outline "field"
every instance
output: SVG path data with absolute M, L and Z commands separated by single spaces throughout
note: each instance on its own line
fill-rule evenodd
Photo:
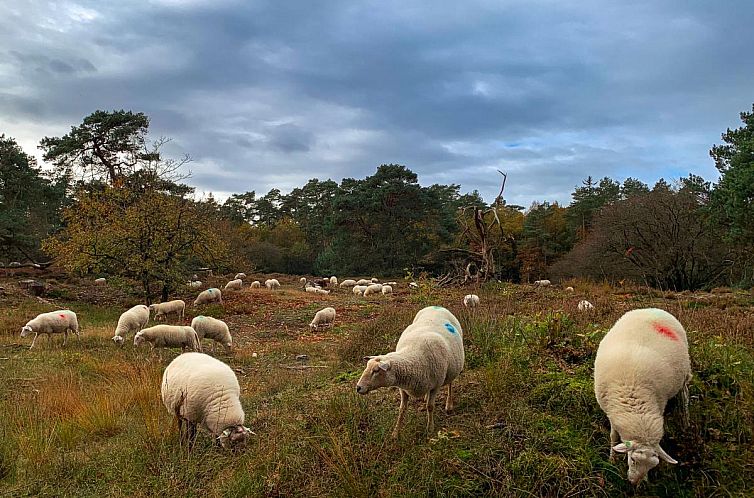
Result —
M 613 465 L 608 460 L 608 423 L 593 397 L 592 366 L 598 342 L 618 317 L 629 309 L 654 306 L 671 311 L 685 326 L 689 336 L 694 377 L 691 389 L 691 427 L 684 430 L 670 402 L 663 447 L 680 462 L 675 467 L 661 462 L 636 494 L 659 496 L 754 496 L 754 294 L 744 291 L 680 294 L 575 282 L 576 292 L 494 283 L 475 290 L 483 303 L 474 312 L 463 309 L 462 297 L 473 289 L 436 289 L 427 282 L 411 293 L 402 281 L 395 296 L 363 299 L 343 290 L 326 296 L 303 293 L 292 276 L 278 276 L 284 288 L 277 293 L 254 288 L 226 294 L 225 306 L 211 305 L 200 312 L 228 321 L 237 349 L 230 355 L 214 352 L 238 373 L 248 425 L 257 433 L 248 449 L 237 455 L 219 449 L 202 433 L 192 453 L 180 445 L 175 422 L 161 404 L 159 387 L 163 369 L 179 352 L 115 346 L 110 339 L 119 313 L 139 301 L 125 289 L 92 286 L 81 279 L 62 282 L 45 301 L 18 293 L 15 277 L 0 277 L 0 391 L 0 496 L 431 496 L 615 496 L 633 492 L 627 481 L 625 456 Z M 443 411 L 444 391 L 438 398 L 435 413 L 438 432 L 427 438 L 419 403 L 414 403 L 398 441 L 388 437 L 397 416 L 398 393 L 388 388 L 359 397 L 354 385 L 363 368 L 362 356 L 388 352 L 418 309 L 432 303 L 448 307 L 463 323 L 467 365 L 456 386 L 457 409 L 447 416 Z M 62 337 L 40 338 L 29 352 L 30 338 L 19 338 L 20 327 L 37 313 L 67 306 L 77 312 L 84 333 L 61 348 Z M 307 326 L 315 311 L 329 305 L 339 312 L 334 329 L 310 332 Z M 597 306 L 593 312 L 578 313 L 576 303 L 585 297 Z M 192 302 L 193 291 L 179 297 Z M 189 309 L 188 320 L 200 311 Z

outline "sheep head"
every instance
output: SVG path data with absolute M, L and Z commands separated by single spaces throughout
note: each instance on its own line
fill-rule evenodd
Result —
M 248 428 L 242 425 L 238 425 L 236 426 L 228 427 L 216 438 L 219 444 L 224 448 L 236 450 L 242 449 L 250 438 L 251 436 L 256 434 Z
M 626 441 L 617 445 L 612 448 L 615 452 L 628 454 L 628 480 L 634 485 L 638 485 L 647 475 L 651 469 L 658 465 L 660 459 L 672 464 L 677 464 L 678 462 L 667 454 L 658 444 L 650 445 L 630 441 Z
M 145 339 L 144 338 L 141 332 L 138 332 L 134 337 L 134 341 L 133 343 L 135 347 L 136 347 L 143 343 Z
M 124 338 L 121 336 L 117 335 L 113 337 L 112 338 L 112 339 L 116 345 L 121 346 L 123 346 L 124 342 Z
M 33 330 L 31 326 L 25 325 L 27 326 L 22 327 L 20 336 L 23 337 L 25 337 L 30 334 L 33 333 Z
M 390 361 L 378 356 L 365 357 L 368 361 L 365 369 L 356 386 L 357 393 L 362 394 L 366 394 L 371 391 L 383 387 L 394 386 L 396 381 L 395 374 Z

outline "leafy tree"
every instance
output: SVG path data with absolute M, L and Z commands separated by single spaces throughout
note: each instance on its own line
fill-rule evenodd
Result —
M 572 195 L 573 201 L 569 207 L 568 214 L 571 228 L 576 231 L 582 238 L 591 227 L 593 217 L 603 206 L 611 204 L 619 200 L 621 193 L 621 189 L 620 184 L 607 177 L 602 178 L 597 185 L 590 175 L 583 183 L 583 187 L 577 187 Z
M 60 221 L 58 210 L 64 201 L 67 182 L 65 178 L 52 181 L 44 176 L 38 167 L 33 157 L 28 156 L 12 138 L 0 134 L 0 250 L 4 257 L 16 259 L 21 255 L 30 260 L 34 260 L 38 257 L 41 240 L 57 227 Z
M 647 184 L 637 179 L 631 177 L 627 177 L 624 181 L 620 189 L 621 198 L 626 199 L 633 196 L 648 193 L 649 191 Z

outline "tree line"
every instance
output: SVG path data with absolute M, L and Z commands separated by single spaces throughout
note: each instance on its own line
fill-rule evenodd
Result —
M 614 281 L 630 280 L 656 287 L 680 290 L 725 285 L 751 286 L 754 282 L 752 250 L 754 246 L 754 105 L 751 112 L 741 112 L 742 127 L 726 131 L 710 153 L 721 176 L 715 184 L 693 174 L 669 183 L 662 178 L 651 186 L 636 179 L 587 178 L 572 192 L 569 206 L 543 200 L 526 208 L 506 203 L 503 194 L 487 205 L 478 192 L 462 193 L 459 184 L 421 186 L 415 173 L 401 164 L 384 164 L 364 179 L 347 178 L 340 181 L 314 179 L 286 194 L 274 189 L 259 197 L 255 191 L 234 194 L 220 204 L 211 196 L 199 199 L 180 173 L 190 158 L 165 158 L 161 151 L 166 139 L 149 140 L 149 117 L 129 111 L 96 111 L 62 137 L 44 137 L 39 146 L 51 168 L 44 171 L 11 137 L 0 136 L 0 262 L 51 257 L 70 272 L 85 275 L 106 275 L 139 285 L 148 301 L 159 295 L 164 299 L 198 268 L 209 267 L 222 271 L 254 268 L 259 271 L 304 274 L 392 275 L 425 272 L 452 282 L 493 279 L 522 282 L 543 278 L 584 277 Z

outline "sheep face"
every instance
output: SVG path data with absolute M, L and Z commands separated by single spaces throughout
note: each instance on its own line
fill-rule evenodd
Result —
M 391 386 L 395 384 L 395 375 L 391 367 L 389 360 L 383 360 L 378 357 L 366 357 L 368 360 L 366 367 L 356 386 L 356 390 L 358 394 L 366 394 L 373 390 L 383 387 Z
M 134 336 L 134 341 L 133 343 L 135 347 L 137 347 L 144 342 L 145 339 L 144 338 L 141 333 L 141 331 Z
M 23 338 L 28 336 L 29 334 L 33 333 L 32 327 L 28 326 L 23 326 L 25 327 L 22 327 L 20 336 Z
M 124 342 L 124 338 L 121 336 L 117 336 L 112 337 L 112 339 L 116 345 L 121 346 L 123 346 Z
M 617 445 L 612 448 L 615 452 L 628 454 L 628 479 L 633 485 L 637 485 L 645 478 L 650 470 L 659 464 L 660 459 L 672 464 L 676 464 L 678 462 L 671 457 L 658 445 L 651 446 L 639 443 L 634 443 L 630 441 L 626 441 Z
M 242 425 L 226 428 L 217 439 L 218 443 L 224 448 L 228 449 L 239 450 L 246 446 L 247 442 L 254 433 L 248 428 Z

